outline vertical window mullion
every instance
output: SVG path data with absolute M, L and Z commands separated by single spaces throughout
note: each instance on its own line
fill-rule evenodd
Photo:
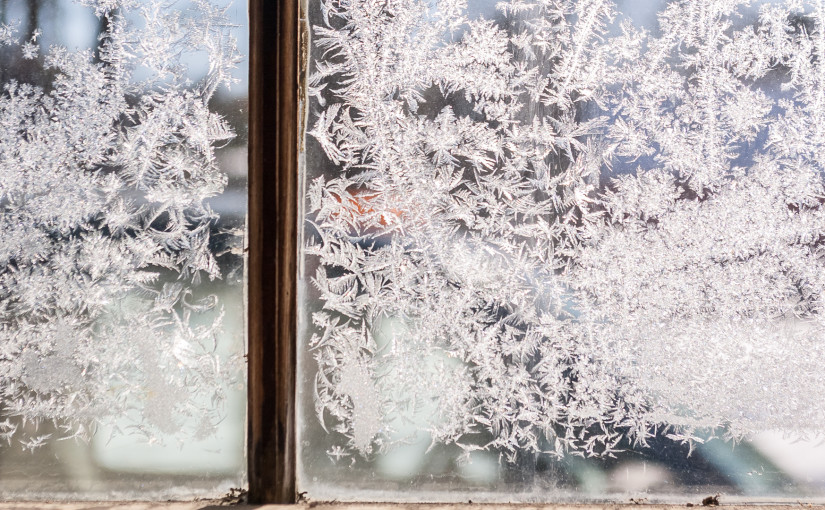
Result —
M 297 183 L 298 49 L 298 0 L 250 0 L 250 36 L 251 40 L 250 95 L 248 290 L 248 359 L 249 365 L 248 440 L 250 503 L 293 503 L 295 499 L 295 379 Z

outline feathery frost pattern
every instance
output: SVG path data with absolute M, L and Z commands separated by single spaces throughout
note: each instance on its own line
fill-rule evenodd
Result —
M 54 76 L 46 86 L 10 81 L 0 96 L 0 438 L 34 449 L 50 436 L 87 438 L 101 425 L 121 426 L 127 418 L 133 425 L 118 432 L 142 435 L 152 441 L 165 434 L 194 439 L 208 435 L 222 418 L 221 402 L 237 371 L 215 352 L 215 333 L 220 327 L 220 307 L 214 296 L 198 297 L 197 282 L 221 277 L 215 256 L 210 249 L 210 232 L 218 218 L 205 201 L 223 191 L 227 177 L 217 168 L 214 149 L 234 136 L 229 126 L 207 106 L 217 87 L 229 84 L 238 56 L 224 13 L 205 0 L 194 0 L 185 11 L 162 1 L 82 0 L 107 22 L 96 53 L 53 47 L 40 52 L 35 39 L 19 42 L 15 26 L 0 26 L 0 50 L 41 62 L 45 76 Z M 208 55 L 210 71 L 201 82 L 189 83 L 184 62 L 188 51 Z M 43 423 L 51 424 L 48 434 L 39 432 Z
M 322 25 L 312 27 L 316 58 L 309 83 L 314 119 L 309 134 L 335 168 L 308 184 L 306 253 L 318 306 L 310 316 L 315 330 L 307 347 L 317 363 L 315 406 L 320 423 L 343 437 L 333 459 L 354 453 L 369 457 L 404 441 L 405 424 L 414 423 L 438 444 L 497 451 L 511 459 L 525 451 L 557 455 L 611 455 L 627 445 L 643 446 L 656 433 L 681 441 L 701 440 L 709 430 L 735 440 L 768 428 L 799 434 L 823 432 L 825 391 L 825 257 L 825 1 L 673 0 L 658 15 L 658 28 L 649 32 L 633 25 L 610 0 L 511 0 L 499 2 L 493 19 L 469 18 L 466 0 L 322 0 Z

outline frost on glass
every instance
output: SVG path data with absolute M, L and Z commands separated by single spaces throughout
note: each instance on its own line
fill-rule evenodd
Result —
M 97 48 L 86 50 L 54 46 L 40 48 L 40 29 L 27 34 L 15 20 L 0 25 L 0 52 L 16 67 L 4 69 L 0 108 L 0 439 L 8 445 L 33 450 L 59 439 L 88 439 L 102 429 L 111 437 L 136 436 L 146 443 L 198 441 L 210 436 L 227 416 L 226 393 L 242 384 L 240 353 L 230 357 L 217 341 L 224 314 L 216 296 L 200 291 L 201 283 L 223 279 L 215 248 L 234 233 L 215 231 L 218 216 L 207 201 L 223 192 L 228 179 L 217 163 L 215 151 L 236 136 L 227 122 L 209 107 L 217 90 L 234 82 L 230 74 L 240 59 L 225 11 L 204 0 L 181 2 L 118 0 L 83 0 L 76 3 L 94 10 L 101 28 Z M 187 67 L 194 57 L 208 60 L 208 72 L 194 83 Z M 7 77 L 31 68 L 42 69 L 30 82 Z
M 312 28 L 307 156 L 305 268 L 308 389 L 317 423 L 325 432 L 326 463 L 344 469 L 375 460 L 424 439 L 424 449 L 453 448 L 461 466 L 479 452 L 490 452 L 501 466 L 526 458 L 614 457 L 630 449 L 642 451 L 669 442 L 684 446 L 685 456 L 714 436 L 738 441 L 768 430 L 808 439 L 825 433 L 825 309 L 825 244 L 825 2 L 713 0 L 650 2 L 657 21 L 642 27 L 610 0 L 508 0 L 481 15 L 463 0 L 322 0 Z

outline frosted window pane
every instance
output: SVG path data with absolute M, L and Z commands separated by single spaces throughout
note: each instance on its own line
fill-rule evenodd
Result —
M 479 1 L 445 0 L 327 0 L 311 3 L 302 282 L 300 485 L 310 499 L 499 500 L 657 499 L 696 502 L 719 491 L 727 501 L 825 496 L 825 449 L 817 444 L 825 432 L 825 337 L 823 240 L 825 236 L 825 2 L 712 0 L 634 2 L 602 0 Z M 796 460 L 793 439 L 815 453 L 811 462 Z
M 0 4 L 0 358 L 0 498 L 137 499 L 172 499 L 219 496 L 245 483 L 244 452 L 243 233 L 246 208 L 246 71 L 242 56 L 247 47 L 245 2 L 125 0 L 6 1 Z

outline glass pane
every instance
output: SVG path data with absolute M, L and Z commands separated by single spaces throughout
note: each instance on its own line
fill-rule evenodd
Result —
M 364 1 L 322 0 L 309 6 L 310 50 L 305 164 L 300 367 L 300 488 L 311 499 L 534 501 L 633 500 L 694 502 L 720 494 L 722 502 L 808 500 L 824 497 L 825 316 L 823 312 L 825 215 L 825 3 L 804 1 L 416 0 Z
M 246 211 L 247 77 L 247 18 L 245 1 L 3 0 L 0 7 L 0 273 L 0 499 L 183 499 L 220 496 L 245 484 L 244 435 L 245 396 L 243 288 L 243 237 Z

